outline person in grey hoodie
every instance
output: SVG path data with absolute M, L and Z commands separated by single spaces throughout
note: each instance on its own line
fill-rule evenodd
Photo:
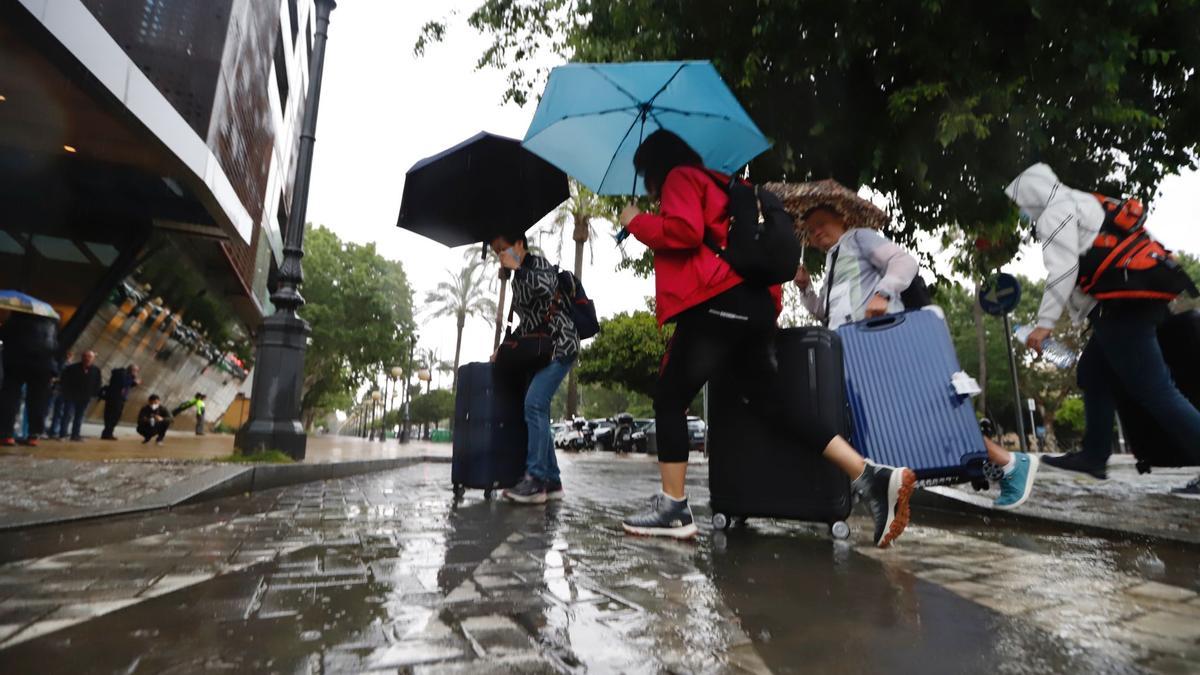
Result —
M 1082 452 L 1043 459 L 1052 467 L 1088 474 L 1099 479 L 1106 478 L 1106 465 L 1112 449 L 1116 391 L 1128 392 L 1183 447 L 1192 448 L 1200 464 L 1200 413 L 1175 386 L 1157 341 L 1157 327 L 1168 315 L 1167 300 L 1130 299 L 1097 301 L 1077 287 L 1080 259 L 1092 246 L 1104 221 L 1104 211 L 1095 195 L 1063 185 L 1050 167 L 1040 162 L 1023 171 L 1004 191 L 1019 208 L 1022 220 L 1031 222 L 1042 247 L 1044 263 L 1049 273 L 1038 312 L 1036 329 L 1027 337 L 1026 346 L 1039 352 L 1065 310 L 1076 324 L 1090 320 L 1092 331 L 1078 364 L 1078 383 L 1083 391 L 1085 426 Z

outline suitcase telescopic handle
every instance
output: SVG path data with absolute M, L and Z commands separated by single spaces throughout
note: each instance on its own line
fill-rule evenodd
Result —
M 905 319 L 904 314 L 891 314 L 864 321 L 860 323 L 861 329 L 867 331 L 879 331 L 893 328 L 901 324 Z

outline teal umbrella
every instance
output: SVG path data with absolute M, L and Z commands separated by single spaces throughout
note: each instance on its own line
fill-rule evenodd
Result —
M 23 293 L 13 290 L 0 290 L 0 309 L 23 313 L 59 320 L 60 316 L 50 304 Z
M 708 60 L 609 64 L 570 64 L 554 68 L 522 145 L 600 195 L 645 194 L 645 185 L 636 179 L 632 158 L 644 138 L 659 129 L 666 129 L 678 135 L 699 153 L 707 167 L 732 174 L 771 146 Z

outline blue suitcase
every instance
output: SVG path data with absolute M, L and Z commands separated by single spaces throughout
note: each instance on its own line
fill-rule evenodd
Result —
M 466 488 L 485 489 L 489 495 L 493 489 L 514 486 L 524 475 L 527 450 L 527 433 L 523 411 L 524 387 L 497 377 L 491 363 L 469 363 L 460 367 L 457 384 L 452 450 L 452 481 L 455 492 L 459 494 Z
M 965 482 L 981 479 L 987 455 L 983 437 L 970 397 L 957 394 L 951 382 L 954 373 L 961 371 L 946 323 L 936 313 L 926 310 L 913 310 L 840 326 L 836 331 L 843 340 L 846 386 L 853 423 L 853 445 L 865 456 L 878 463 L 912 468 L 922 483 Z

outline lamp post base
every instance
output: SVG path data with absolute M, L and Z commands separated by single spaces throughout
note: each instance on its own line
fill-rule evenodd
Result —
M 300 398 L 303 387 L 304 359 L 306 342 L 311 330 L 307 322 L 291 313 L 280 311 L 263 321 L 259 336 L 258 357 L 254 370 L 250 419 L 239 432 L 235 440 L 236 446 L 246 454 L 264 450 L 280 450 L 298 462 L 305 458 L 307 438 L 302 421 L 298 417 L 301 406 Z

